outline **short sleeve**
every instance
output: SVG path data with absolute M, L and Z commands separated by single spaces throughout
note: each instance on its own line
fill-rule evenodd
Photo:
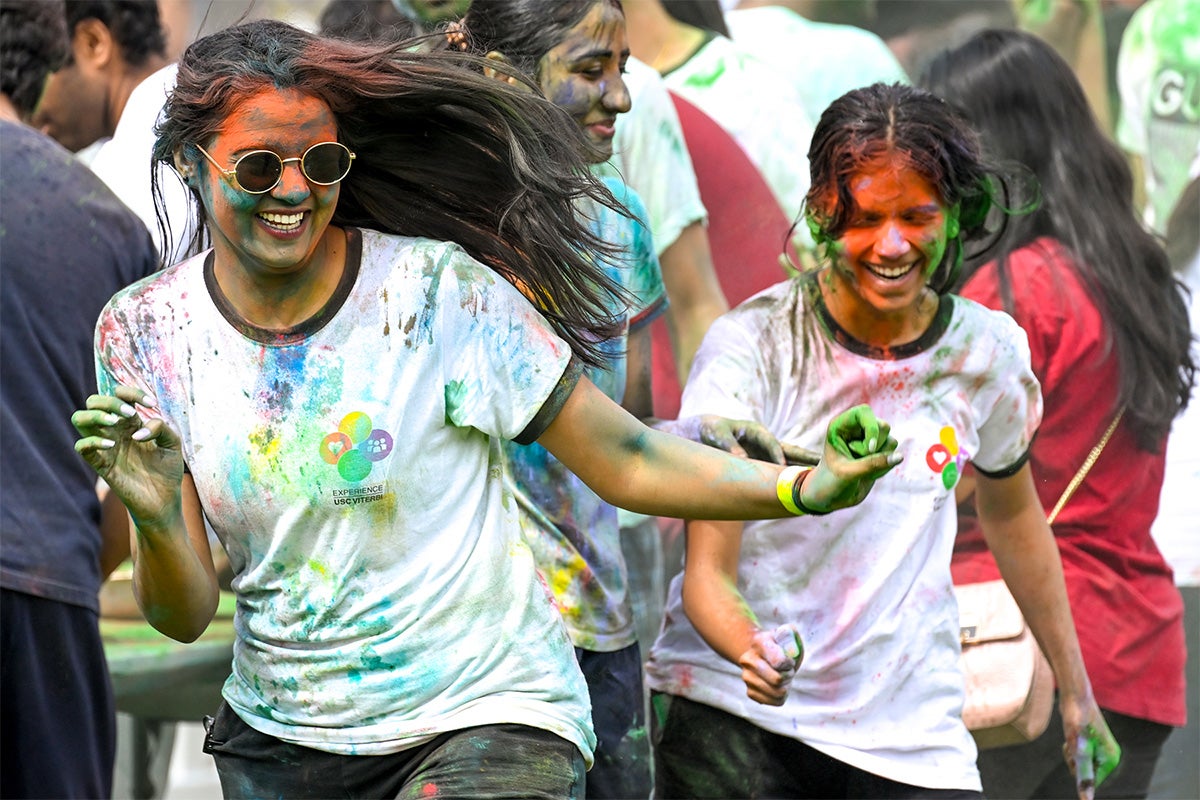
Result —
M 757 337 L 742 324 L 740 316 L 727 314 L 714 321 L 706 334 L 694 359 L 692 369 L 682 395 L 680 417 L 714 414 L 732 419 L 754 420 L 765 424 L 766 392 L 770 383 L 762 356 L 763 349 Z
M 134 333 L 139 329 L 127 322 L 130 313 L 136 313 L 137 301 L 125 300 L 130 296 L 127 291 L 117 294 L 102 310 L 95 327 L 94 342 L 98 394 L 113 396 L 119 385 L 132 386 L 151 396 L 158 395 L 143 362 L 148 350 L 156 348 L 159 342 L 157 337 Z M 161 419 L 161 410 L 157 408 L 138 408 L 142 416 Z
M 510 283 L 457 248 L 452 248 L 439 283 L 436 302 L 442 336 L 441 360 L 447 421 L 458 427 L 473 427 L 490 436 L 507 439 L 530 435 L 529 426 L 551 399 L 561 407 L 574 383 L 563 393 L 562 381 L 572 359 L 571 347 L 557 335 L 547 321 Z M 542 414 L 546 426 L 554 419 Z
M 706 221 L 706 212 L 701 199 L 692 163 L 675 108 L 663 80 L 650 66 L 630 58 L 625 78 L 633 101 L 630 112 L 618 116 L 613 158 L 596 168 L 600 176 L 616 176 L 630 185 L 641 197 L 647 210 L 647 223 L 652 232 L 658 256 L 677 240 L 685 228 L 694 223 Z
M 619 283 L 633 296 L 629 313 L 629 330 L 635 331 L 650 323 L 664 311 L 667 305 L 667 297 L 653 236 L 646 222 L 648 216 L 639 194 L 617 179 L 605 177 L 604 182 L 617 199 L 628 209 L 632 216 L 617 220 L 620 230 L 607 233 L 607 237 L 622 248 L 623 259 L 619 263 Z
M 981 473 L 990 477 L 1001 478 L 1014 474 L 1025 464 L 1042 415 L 1042 397 L 1039 383 L 1031 368 L 1029 345 L 1024 331 L 1005 313 L 984 310 L 990 317 L 992 350 L 990 355 L 991 373 L 997 377 L 993 386 L 976 392 L 975 400 L 981 421 L 978 429 L 979 447 L 971 462 Z

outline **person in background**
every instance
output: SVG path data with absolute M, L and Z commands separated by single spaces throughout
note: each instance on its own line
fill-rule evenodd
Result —
M 94 475 L 73 451 L 73 429 L 63 421 L 91 394 L 97 382 L 91 353 L 95 322 L 108 296 L 154 271 L 158 258 L 143 224 L 71 153 L 29 125 L 50 73 L 68 56 L 69 47 L 62 2 L 1 0 L 0 17 L 0 250 L 3 254 L 0 301 L 3 347 L 0 357 L 0 437 L 7 450 L 0 464 L 0 719 L 0 794 L 4 797 L 106 798 L 111 796 L 116 739 L 114 702 L 100 635 L 98 595 L 102 581 L 129 551 L 128 537 L 101 537 L 102 511 L 125 513 L 115 495 L 102 510 Z
M 732 39 L 775 67 L 780 74 L 790 78 L 810 118 L 817 119 L 829 104 L 847 91 L 877 82 L 908 82 L 909 78 L 888 46 L 875 34 L 856 26 L 814 21 L 811 15 L 819 4 L 813 0 L 782 2 L 778 0 L 742 0 L 724 15 Z
M 175 82 L 176 64 L 169 63 L 165 53 L 166 41 L 157 0 L 72 0 L 64 5 L 72 49 L 66 63 L 52 74 L 32 122 L 73 152 L 84 151 L 90 166 L 125 204 L 137 213 L 153 237 L 163 264 L 170 264 L 182 258 L 199 229 L 188 213 L 188 192 L 176 175 L 166 167 L 151 168 L 155 129 L 165 99 Z M 168 212 L 161 220 L 155 211 L 155 192 L 161 193 Z
M 1012 219 L 988 257 L 967 259 L 960 294 L 1011 315 L 1026 333 L 1044 400 L 1044 421 L 1029 454 L 1041 510 L 1048 515 L 1106 430 L 1120 417 L 1111 439 L 1053 525 L 1084 660 L 1097 701 L 1123 750 L 1122 769 L 1097 793 L 1099 797 L 1144 798 L 1164 740 L 1185 718 L 1183 606 L 1169 567 L 1150 536 L 1166 465 L 1164 451 L 1173 419 L 1188 405 L 1195 375 L 1187 308 L 1165 251 L 1143 225 L 1132 204 L 1132 176 L 1122 154 L 1100 126 L 1070 65 L 1038 36 L 1016 30 L 988 30 L 933 59 L 920 83 L 963 111 L 992 157 L 1020 165 L 1036 179 L 1041 204 L 1029 214 Z M 985 794 L 1008 798 L 1070 798 L 1077 787 L 1061 758 L 1056 716 L 1045 734 L 1031 743 L 982 751 L 978 760 Z M 994 579 L 997 572 L 980 529 L 986 499 L 979 497 L 962 517 L 955 555 L 955 577 L 962 584 Z
M 418 34 L 418 26 L 412 18 L 402 13 L 393 0 L 330 0 L 319 15 L 318 22 L 321 35 L 338 37 L 355 41 L 369 41 L 388 42 L 411 37 Z
M 796 154 L 805 152 L 812 133 L 812 121 L 788 80 L 754 55 L 754 51 L 729 39 L 720 14 L 720 7 L 714 2 L 665 4 L 660 0 L 627 0 L 624 4 L 633 54 L 661 73 L 669 89 L 711 117 L 737 140 L 771 187 L 787 220 L 797 219 L 809 184 L 807 165 Z M 807 229 L 799 226 L 796 239 L 801 254 L 811 249 Z
M 1111 134 L 1114 122 L 1108 83 L 1106 32 L 1103 7 L 1105 0 L 1012 0 L 1016 27 L 1037 36 L 1051 46 L 1072 68 L 1083 89 L 1100 129 Z
M 715 322 L 703 344 L 684 395 L 683 414 L 715 414 L 758 421 L 782 441 L 814 446 L 813 421 L 856 397 L 888 409 L 904 442 L 904 463 L 859 506 L 835 516 L 751 523 L 689 520 L 685 570 L 673 581 L 664 626 L 648 660 L 657 797 L 981 798 L 974 741 L 962 721 L 963 681 L 958 665 L 960 628 L 949 569 L 956 528 L 955 489 L 963 464 L 974 463 L 983 526 L 1007 583 L 1056 673 L 1063 720 L 1054 737 L 1074 769 L 1080 799 L 1116 765 L 1120 752 L 1091 694 L 1053 540 L 1040 507 L 1027 457 L 1041 418 L 1041 400 L 1023 333 L 1008 316 L 950 294 L 964 248 L 985 239 L 993 186 L 1003 178 L 983 155 L 968 123 L 934 95 L 908 86 L 877 84 L 844 94 L 822 114 L 808 155 L 813 175 L 806 218 L 816 240 L 827 244 L 821 268 L 770 287 Z
M 760 517 L 854 505 L 898 462 L 887 426 L 862 405 L 839 415 L 827 426 L 831 441 L 854 441 L 854 455 L 827 446 L 819 466 L 801 476 L 649 429 L 601 393 L 581 372 L 604 363 L 604 343 L 625 323 L 611 306 L 624 295 L 588 253 L 616 254 L 579 221 L 576 204 L 586 198 L 619 210 L 583 160 L 595 150 L 572 119 L 534 91 L 475 73 L 506 65 L 460 52 L 413 52 L 407 42 L 369 46 L 311 34 L 265 19 L 200 38 L 184 52 L 154 152 L 186 180 L 214 247 L 116 295 L 101 314 L 95 343 L 101 390 L 73 415 L 78 450 L 123 501 L 135 522 L 134 588 L 145 617 L 162 633 L 189 642 L 206 629 L 217 606 L 217 585 L 205 528 L 212 526 L 231 558 L 237 602 L 233 667 L 205 741 L 230 796 L 578 797 L 595 744 L 585 683 L 560 614 L 538 576 L 504 477 L 503 440 L 541 444 L 608 502 L 648 513 Z
M 1200 762 L 1191 756 L 1200 750 L 1200 491 L 1200 454 L 1193 443 L 1200 441 L 1200 403 L 1193 402 L 1175 419 L 1167 446 L 1163 485 L 1158 512 L 1151 530 L 1152 536 L 1174 573 L 1175 582 L 1184 601 L 1184 626 L 1188 657 L 1186 675 L 1186 726 L 1175 729 L 1165 743 L 1152 779 L 1148 796 L 1153 800 L 1172 800 L 1200 795 Z M 1199 147 L 1191 169 L 1192 179 L 1182 193 L 1167 227 L 1166 245 L 1174 270 L 1190 293 L 1188 308 L 1193 335 L 1192 356 L 1194 362 L 1200 359 L 1200 351 L 1195 336 L 1200 329 L 1200 215 L 1200 151 Z
M 1125 29 L 1118 56 L 1117 77 L 1122 109 L 1117 125 L 1117 141 L 1133 158 L 1136 170 L 1142 178 L 1137 187 L 1144 205 L 1144 219 L 1158 234 L 1165 234 L 1174 206 L 1188 182 L 1189 167 L 1200 144 L 1200 52 L 1196 31 L 1200 29 L 1200 4 L 1194 0 L 1149 0 L 1134 13 Z

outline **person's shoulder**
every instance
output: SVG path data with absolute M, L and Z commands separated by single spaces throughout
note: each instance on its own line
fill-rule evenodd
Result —
M 106 305 L 106 311 L 122 311 L 130 308 L 151 309 L 162 303 L 189 303 L 194 301 L 188 299 L 196 292 L 203 290 L 203 273 L 205 261 L 211 251 L 205 251 L 199 254 L 134 281 L 115 293 Z
M 765 288 L 745 300 L 726 313 L 723 317 L 744 327 L 757 328 L 768 325 L 782 315 L 791 315 L 803 312 L 805 292 L 805 277 L 802 275 L 788 278 Z
M 494 271 L 473 257 L 460 245 L 451 241 L 386 233 L 369 229 L 360 229 L 362 237 L 362 266 L 366 269 L 378 269 L 389 273 L 390 281 L 413 281 L 438 286 L 446 286 L 451 283 L 468 284 L 475 286 L 489 285 L 503 279 Z
M 24 124 L 0 122 L 0 159 L 3 163 L 4 177 L 2 184 L 5 202 L 28 209 L 32 219 L 42 214 L 58 225 L 84 224 L 89 229 L 111 241 L 124 240 L 132 247 L 140 247 L 142 238 L 151 247 L 149 235 L 139 218 L 117 196 L 97 174 L 54 140 Z
M 943 301 L 953 302 L 953 313 L 949 329 L 950 335 L 956 335 L 969 345 L 974 352 L 983 353 L 988 351 L 1011 350 L 1014 345 L 1026 346 L 1027 338 L 1026 333 L 1010 315 L 1002 311 L 990 308 L 970 298 L 952 294 L 943 296 Z
M 47 168 L 55 169 L 60 165 L 69 170 L 82 169 L 81 175 L 88 170 L 73 154 L 48 136 L 25 124 L 0 119 L 0 148 L 3 152 L 4 161 L 3 166 L 7 184 L 14 176 L 29 175 L 33 171 L 41 171 Z
M 614 197 L 620 205 L 624 206 L 638 223 L 643 223 L 647 218 L 647 213 L 644 201 L 636 189 L 619 177 L 610 175 L 605 175 L 600 178 L 602 183 Z M 601 204 L 596 204 L 600 206 L 599 212 L 600 216 L 615 215 L 625 218 L 627 216 L 615 210 Z

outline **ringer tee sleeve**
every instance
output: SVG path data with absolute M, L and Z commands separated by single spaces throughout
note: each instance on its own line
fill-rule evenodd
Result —
M 448 423 L 461 427 L 473 427 L 490 436 L 509 440 L 530 432 L 535 418 L 544 418 L 547 426 L 569 394 L 569 387 L 564 392 L 564 377 L 573 389 L 574 381 L 567 375 L 573 352 L 525 297 L 503 278 L 456 247 L 449 251 L 436 295 L 443 346 L 441 357 L 445 406 Z M 548 416 L 540 413 L 548 403 L 557 403 Z
M 765 424 L 764 412 L 769 382 L 766 366 L 762 358 L 763 348 L 755 332 L 743 324 L 745 316 L 736 310 L 713 321 L 698 350 L 681 399 L 680 418 L 712 413 L 732 419 L 753 420 Z
M 616 239 L 612 243 L 622 246 L 624 258 L 618 262 L 619 283 L 632 294 L 632 302 L 628 311 L 630 332 L 636 331 L 650 323 L 664 312 L 669 303 L 652 234 L 647 224 L 648 214 L 639 194 L 627 185 L 615 179 L 605 178 L 604 183 L 614 195 L 631 213 L 633 217 L 622 217 L 603 234 L 608 238 Z
M 1025 333 L 1009 316 L 1000 312 L 979 309 L 990 317 L 989 324 L 993 346 L 991 371 L 995 378 L 994 387 L 977 392 L 981 423 L 978 430 L 979 447 L 971 462 L 983 474 L 997 479 L 1015 474 L 1024 464 L 1042 418 L 1042 397 L 1039 383 L 1031 368 L 1029 347 Z

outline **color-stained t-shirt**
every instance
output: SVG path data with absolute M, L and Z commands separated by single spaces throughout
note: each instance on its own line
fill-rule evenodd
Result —
M 728 38 L 715 35 L 685 62 L 663 76 L 668 88 L 701 109 L 732 135 L 763 174 L 788 218 L 794 221 L 798 216 L 810 184 L 807 154 L 815 125 L 790 83 L 771 66 Z M 796 234 L 807 247 L 811 247 L 807 226 L 799 225 Z
M 341 754 L 379 754 L 406 749 L 445 731 L 508 722 L 543 728 L 575 743 L 589 762 L 594 742 L 587 691 L 569 639 L 520 532 L 516 504 L 504 488 L 502 439 L 540 436 L 578 378 L 569 347 L 514 287 L 453 244 L 348 229 L 347 270 L 327 306 L 292 330 L 261 330 L 239 316 L 216 284 L 209 252 L 117 294 L 99 319 L 96 344 L 102 390 L 128 382 L 156 396 L 159 414 L 177 432 L 206 517 L 232 560 L 237 601 L 233 671 L 224 688 L 225 700 L 253 728 L 289 742 Z
M 797 624 L 806 652 L 782 707 L 761 705 L 747 698 L 740 668 L 710 649 L 682 611 L 682 575 L 672 580 L 662 629 L 645 670 L 649 687 L 717 707 L 776 734 L 797 739 L 842 762 L 898 782 L 933 788 L 979 790 L 975 744 L 961 720 L 963 685 L 959 667 L 959 622 L 949 572 L 956 526 L 954 487 L 967 461 L 993 474 L 1007 474 L 1021 467 L 1040 420 L 1041 402 L 1024 335 L 1009 317 L 960 298 L 945 296 L 930 328 L 914 342 L 884 352 L 853 339 L 828 313 L 812 272 L 759 293 L 715 322 L 700 349 L 683 397 L 682 415 L 711 414 L 758 421 L 782 441 L 819 449 L 829 421 L 844 409 L 866 402 L 890 424 L 904 461 L 876 483 L 863 504 L 828 515 L 746 522 L 740 552 L 737 587 L 765 630 L 786 622 Z
M 1145 219 L 1157 231 L 1164 234 L 1172 210 L 1189 180 L 1189 167 L 1200 155 L 1200 3 L 1195 0 L 1149 0 L 1132 15 L 1122 37 L 1117 64 L 1117 80 L 1121 101 L 1121 112 L 1117 127 L 1117 139 L 1125 149 L 1142 156 L 1147 200 Z
M 812 21 L 781 4 L 726 11 L 725 19 L 734 42 L 753 49 L 755 56 L 772 65 L 784 78 L 789 78 L 809 117 L 816 121 L 832 101 L 849 91 L 876 83 L 909 83 L 909 78 L 886 43 L 873 33 L 855 26 Z
M 617 508 L 603 500 L 539 444 L 519 445 L 509 442 L 505 447 L 524 531 L 540 570 L 554 595 L 575 647 L 608 653 L 632 645 L 637 637 L 628 593 L 628 577 L 620 543 Z M 580 212 L 591 221 L 592 231 L 601 239 L 622 248 L 624 259 L 602 261 L 608 275 L 630 293 L 632 304 L 625 315 L 628 333 L 644 327 L 665 309 L 666 297 L 651 236 L 644 223 L 645 212 L 637 195 L 616 179 L 604 180 L 609 189 L 634 215 L 633 219 L 592 201 Z M 625 334 L 603 343 L 612 361 L 606 370 L 588 366 L 584 374 L 607 396 L 620 404 L 626 387 Z
M 653 236 L 657 256 L 676 241 L 686 227 L 707 217 L 701 201 L 692 162 L 675 109 L 663 80 L 654 69 L 634 58 L 629 58 L 624 78 L 631 100 L 631 109 L 616 119 L 613 155 L 609 160 L 593 167 L 593 172 L 600 177 L 616 177 L 628 184 L 641 198 L 647 212 L 646 221 Z

